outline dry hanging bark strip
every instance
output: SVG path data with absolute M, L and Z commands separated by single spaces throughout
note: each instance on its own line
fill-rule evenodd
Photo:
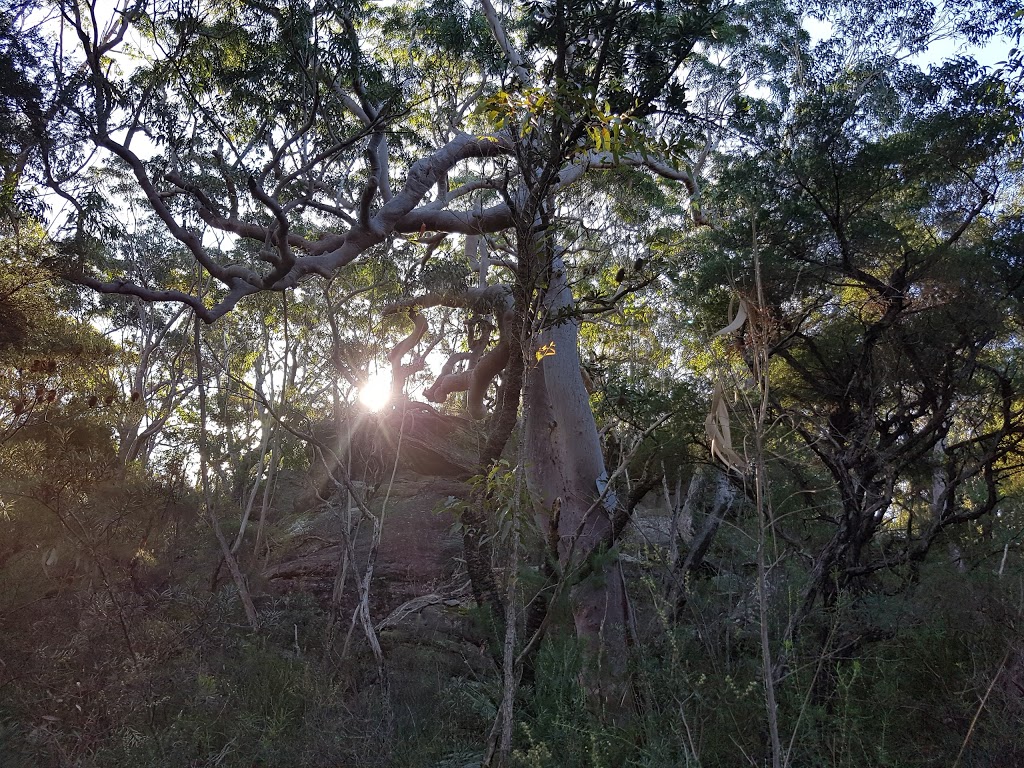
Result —
M 732 443 L 729 412 L 721 382 L 716 382 L 714 391 L 712 396 L 711 409 L 705 421 L 705 430 L 710 443 L 712 455 L 722 461 L 728 468 L 737 472 L 742 472 L 747 464 L 744 458 L 733 448 Z
M 721 337 L 740 330 L 749 317 L 748 303 L 741 295 L 739 298 L 739 306 L 736 314 L 729 324 L 714 334 L 715 338 Z M 732 307 L 730 304 L 730 312 Z
M 742 472 L 746 466 L 746 461 L 733 447 L 732 442 L 729 411 L 722 382 L 720 380 L 715 383 L 709 413 L 705 421 L 705 431 L 710 443 L 711 453 L 733 471 Z M 715 339 L 739 331 L 749 318 L 748 303 L 744 297 L 738 296 L 739 305 L 735 316 L 726 326 L 714 334 Z

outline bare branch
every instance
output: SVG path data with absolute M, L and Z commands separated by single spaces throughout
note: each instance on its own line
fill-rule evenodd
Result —
M 423 369 L 425 365 L 425 354 L 418 356 L 409 364 L 403 364 L 402 359 L 420 342 L 428 327 L 427 320 L 412 307 L 409 311 L 409 317 L 414 326 L 410 334 L 398 342 L 387 355 L 388 360 L 392 368 L 392 398 L 396 399 L 404 390 L 406 382 L 409 376 Z
M 146 301 L 159 302 L 177 302 L 185 304 L 192 308 L 200 319 L 209 324 L 226 314 L 244 297 L 259 292 L 260 288 L 238 279 L 234 280 L 231 290 L 218 302 L 212 307 L 207 308 L 201 298 L 178 290 L 153 290 L 125 280 L 117 280 L 105 282 L 81 273 L 69 273 L 63 276 L 71 282 L 85 286 L 102 293 L 129 295 L 136 296 Z
M 584 176 L 588 171 L 621 167 L 644 167 L 665 179 L 682 182 L 692 200 L 700 196 L 700 188 L 691 171 L 684 167 L 676 168 L 665 160 L 646 153 L 624 153 L 616 155 L 606 151 L 590 151 L 561 170 L 554 188 L 561 189 L 574 183 Z M 690 210 L 696 224 L 705 224 L 709 223 L 700 210 Z
M 259 182 L 253 175 L 248 176 L 249 189 L 253 196 L 271 210 L 277 222 L 277 228 L 268 232 L 270 239 L 276 243 L 280 257 L 277 267 L 263 282 L 268 286 L 273 285 L 276 281 L 290 272 L 295 264 L 295 257 L 289 246 L 288 240 L 289 228 L 289 221 L 281 205 L 275 200 L 265 193 Z
M 532 79 L 526 67 L 522 57 L 516 49 L 511 45 L 498 14 L 490 0 L 480 0 L 490 29 L 503 53 L 519 79 L 524 86 L 530 86 Z
M 394 314 L 413 307 L 430 307 L 443 306 L 455 308 L 467 308 L 483 314 L 487 314 L 498 311 L 509 311 L 512 307 L 512 289 L 506 285 L 497 284 L 482 288 L 476 287 L 457 292 L 433 292 L 403 299 L 384 308 L 383 315 Z

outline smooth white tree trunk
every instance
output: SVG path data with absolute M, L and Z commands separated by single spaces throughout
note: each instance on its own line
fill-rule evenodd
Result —
M 622 572 L 617 558 L 606 551 L 611 542 L 616 501 L 611 491 L 602 494 L 607 476 L 597 428 L 581 372 L 577 346 L 579 323 L 571 314 L 574 305 L 561 260 L 556 258 L 543 303 L 548 325 L 536 336 L 536 349 L 528 350 L 526 387 L 524 394 L 527 477 L 540 528 L 557 539 L 557 552 L 563 578 L 575 579 L 578 572 L 587 574 L 569 593 L 576 631 L 590 655 L 588 670 L 594 670 L 586 682 L 605 704 L 615 707 L 622 705 L 631 615 Z M 553 344 L 555 352 L 536 360 L 535 351 Z

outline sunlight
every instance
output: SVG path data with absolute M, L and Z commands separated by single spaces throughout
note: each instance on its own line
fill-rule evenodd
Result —
M 363 406 L 374 412 L 379 411 L 389 402 L 391 393 L 391 376 L 389 371 L 381 370 L 371 374 L 366 382 L 359 390 L 358 399 Z

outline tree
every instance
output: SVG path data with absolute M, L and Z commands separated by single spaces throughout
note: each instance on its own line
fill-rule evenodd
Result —
M 40 68 L 38 60 L 41 43 L 39 37 L 26 27 L 25 18 L 33 7 L 30 3 L 11 3 L 0 15 L 0 78 L 4 84 L 0 88 L 0 134 L 4 135 L 0 148 L 0 166 L 3 170 L 2 187 L 0 191 L 0 212 L 7 217 L 16 209 L 14 203 L 20 177 L 24 171 L 31 151 L 44 128 L 44 116 L 42 112 L 43 89 L 40 85 Z
M 1021 292 L 1019 151 L 1012 140 L 1020 126 L 1021 104 L 969 61 L 960 58 L 923 73 L 911 70 L 818 73 L 811 64 L 790 110 L 772 122 L 760 119 L 749 154 L 724 160 L 722 182 L 713 193 L 726 226 L 706 236 L 715 243 L 720 259 L 705 262 L 705 274 L 745 275 L 738 287 L 719 281 L 719 289 L 739 290 L 749 324 L 732 332 L 734 361 L 744 369 L 766 372 L 771 409 L 786 435 L 770 445 L 780 495 L 771 523 L 792 553 L 808 565 L 796 606 L 781 629 L 776 682 L 785 675 L 796 638 L 811 623 L 825 653 L 851 653 L 886 629 L 861 626 L 836 632 L 830 617 L 841 601 L 858 601 L 883 589 L 898 589 L 916 581 L 921 563 L 938 540 L 955 541 L 955 529 L 991 516 L 1005 502 L 1007 485 L 1017 476 L 1022 442 L 1021 384 L 1016 343 Z M 737 472 L 750 472 L 727 457 Z
M 573 254 L 563 202 L 589 173 L 612 167 L 636 167 L 682 183 L 689 195 L 698 192 L 685 150 L 711 140 L 686 123 L 686 98 L 679 67 L 731 26 L 727 6 L 538 6 L 517 22 L 525 34 L 510 37 L 498 12 L 486 2 L 481 11 L 439 5 L 368 12 L 357 5 L 189 7 L 126 5 L 103 31 L 77 4 L 60 5 L 64 23 L 78 36 L 83 64 L 64 62 L 81 85 L 75 105 L 60 114 L 69 135 L 81 136 L 107 155 L 116 178 L 129 173 L 159 222 L 191 253 L 205 277 L 190 288 L 104 276 L 79 246 L 105 215 L 92 188 L 83 187 L 74 153 L 67 145 L 48 155 L 49 182 L 73 204 L 78 257 L 72 279 L 97 290 L 184 304 L 209 323 L 259 291 L 288 291 L 310 276 L 330 277 L 357 259 L 389 248 L 412 294 L 392 303 L 395 312 L 440 306 L 464 308 L 497 331 L 493 342 L 477 337 L 474 364 L 433 389 L 435 397 L 466 388 L 476 418 L 489 384 L 501 378 L 479 463 L 483 473 L 500 457 L 517 422 L 521 401 L 533 505 L 542 530 L 557 529 L 558 561 L 567 579 L 592 574 L 573 590 L 577 630 L 621 672 L 629 616 L 622 579 L 613 557 L 597 555 L 614 544 L 616 509 L 577 355 L 578 321 L 566 260 Z M 478 599 L 491 606 L 497 622 L 505 620 L 487 549 L 486 522 L 480 505 L 466 514 L 466 557 Z M 476 286 L 425 284 L 430 265 L 462 256 L 444 241 L 456 234 L 466 235 L 465 262 L 477 273 Z M 638 281 L 630 280 L 583 311 L 610 310 Z M 690 64 L 690 80 L 705 80 L 700 56 Z M 130 60 L 126 43 L 134 34 L 141 38 Z M 208 233 L 222 233 L 224 247 L 214 247 Z

